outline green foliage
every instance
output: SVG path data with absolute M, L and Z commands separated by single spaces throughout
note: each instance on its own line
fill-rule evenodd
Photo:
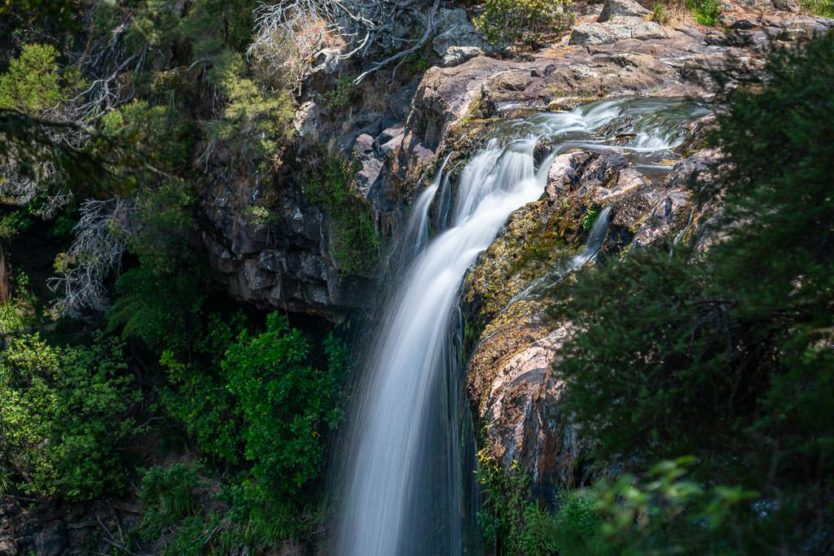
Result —
M 587 555 L 604 554 L 608 546 L 600 537 L 600 528 L 602 521 L 597 512 L 597 506 L 592 496 L 585 491 L 580 490 L 566 493 L 563 498 L 557 514 L 551 518 L 550 538 L 555 550 L 564 555 L 583 554 Z
M 831 0 L 800 0 L 802 7 L 807 10 L 816 15 L 830 18 L 834 17 L 834 2 Z
M 86 500 L 108 493 L 118 492 L 124 481 L 124 463 L 121 451 L 125 442 L 138 432 L 136 424 L 128 414 L 131 407 L 141 399 L 141 392 L 132 388 L 132 378 L 126 375 L 121 346 L 117 343 L 99 336 L 90 347 L 54 347 L 35 334 L 8 339 L 8 347 L 0 355 L 0 435 L 3 439 L 0 449 L 0 462 L 12 472 L 16 486 L 26 493 L 43 497 L 58 495 L 71 500 Z
M 0 76 L 0 109 L 13 109 L 31 115 L 41 115 L 58 109 L 82 88 L 83 82 L 77 69 L 70 66 L 61 69 L 58 64 L 59 51 L 51 45 L 33 43 L 24 45 L 18 57 L 11 60 L 7 72 Z
M 323 150 L 319 152 L 319 163 L 311 163 L 309 170 L 302 184 L 304 194 L 308 201 L 323 208 L 332 221 L 330 251 L 339 270 L 346 274 L 363 274 L 371 271 L 378 259 L 380 250 L 380 242 L 374 224 L 370 207 L 351 187 L 352 178 L 356 170 L 355 166 L 338 155 L 331 155 Z
M 143 477 L 139 492 L 139 498 L 144 508 L 142 522 L 139 527 L 141 534 L 147 538 L 154 538 L 159 536 L 163 529 L 178 523 L 183 519 L 197 514 L 197 506 L 194 496 L 195 489 L 199 486 L 198 467 L 181 463 L 177 463 L 166 467 L 159 466 L 146 471 Z
M 161 105 L 151 106 L 145 100 L 134 100 L 106 114 L 101 119 L 102 132 L 110 138 L 118 140 L 123 146 L 139 153 L 142 165 L 152 165 L 157 173 L 161 170 L 173 173 L 189 171 L 190 156 L 193 146 L 193 128 L 171 107 Z M 144 176 L 146 182 L 155 179 L 158 175 Z M 134 174 L 131 178 L 136 181 L 139 177 Z
M 669 17 L 666 6 L 663 2 L 655 2 L 652 8 L 652 15 L 651 20 L 660 24 L 663 25 L 667 24 L 669 20 Z
M 241 419 L 245 458 L 252 463 L 251 472 L 252 480 L 243 485 L 244 497 L 261 505 L 273 503 L 293 507 L 292 501 L 318 474 L 323 461 L 324 447 L 320 439 L 323 433 L 336 427 L 342 416 L 337 404 L 341 370 L 344 365 L 344 353 L 338 343 L 330 337 L 324 344 L 329 363 L 323 370 L 309 364 L 310 345 L 297 329 L 290 329 L 287 318 L 274 312 L 268 319 L 266 331 L 252 337 L 245 330 L 228 349 L 221 365 L 227 377 L 229 391 L 237 398 L 237 406 Z M 293 514 L 287 513 L 284 518 L 291 518 Z
M 663 461 L 654 466 L 641 478 L 626 473 L 614 481 L 600 480 L 591 488 L 569 493 L 555 517 L 553 545 L 561 556 L 663 554 L 746 554 L 745 546 L 731 518 L 740 518 L 749 508 L 749 501 L 756 498 L 758 494 L 735 487 L 716 486 L 708 489 L 686 478 L 688 468 L 693 462 L 692 458 L 680 458 L 676 460 Z
M 218 315 L 211 315 L 203 333 L 195 335 L 188 362 L 179 361 L 174 351 L 169 348 L 162 352 L 161 364 L 167 371 L 168 386 L 160 394 L 163 406 L 168 414 L 181 423 L 187 433 L 194 438 L 202 454 L 221 464 L 236 466 L 241 462 L 242 444 L 239 431 L 241 426 L 236 400 L 228 386 L 226 377 L 219 365 L 213 364 L 219 354 L 223 354 L 244 327 L 244 318 L 238 314 L 231 318 L 222 318 Z
M 0 17 L 22 28 L 38 24 L 50 29 L 58 29 L 62 31 L 74 31 L 78 26 L 77 15 L 82 6 L 82 0 L 0 0 Z
M 36 221 L 26 210 L 17 210 L 13 209 L 0 217 L 0 239 L 11 239 L 19 233 L 24 232 L 32 228 Z
M 749 342 L 749 325 L 727 321 L 727 303 L 710 295 L 711 281 L 699 266 L 688 264 L 688 253 L 679 249 L 673 256 L 653 251 L 635 252 L 619 264 L 604 265 L 583 277 L 571 288 L 569 315 L 581 331 L 566 348 L 566 358 L 560 369 L 568 383 L 567 407 L 576 412 L 586 434 L 598 440 L 597 451 L 605 456 L 626 452 L 650 453 L 664 458 L 697 445 L 706 449 L 734 440 L 736 419 L 743 414 L 749 418 L 752 400 L 761 390 L 761 365 L 766 365 L 773 350 L 764 350 L 756 354 L 738 353 L 735 348 Z
M 309 342 L 298 330 L 290 327 L 286 318 L 276 313 L 268 316 L 266 331 L 256 334 L 241 330 L 243 323 L 212 318 L 205 343 L 195 343 L 190 363 L 179 362 L 171 352 L 164 352 L 162 362 L 167 369 L 171 386 L 161 397 L 168 414 L 179 421 L 195 439 L 201 452 L 234 473 L 223 500 L 230 506 L 225 542 L 257 546 L 267 546 L 300 533 L 308 526 L 312 490 L 323 465 L 326 434 L 337 426 L 341 419 L 339 387 L 346 362 L 344 348 L 331 336 L 323 343 L 327 362 L 314 362 Z M 219 364 L 212 364 L 218 352 L 225 354 Z
M 474 20 L 476 28 L 484 34 L 490 42 L 498 44 L 521 42 L 528 44 L 535 44 L 541 41 L 544 34 L 561 32 L 569 25 L 572 17 L 568 10 L 573 0 L 486 0 L 483 13 Z
M 599 206 L 595 205 L 590 205 L 583 216 L 581 222 L 582 228 L 586 231 L 590 231 L 600 214 L 601 210 Z
M 193 224 L 191 208 L 192 196 L 185 183 L 178 180 L 172 180 L 163 184 L 159 189 L 142 191 L 136 202 L 138 217 L 142 224 L 141 230 L 128 239 L 128 248 L 139 260 L 139 265 L 123 273 L 116 282 L 117 296 L 107 316 L 110 331 L 120 330 L 123 337 L 138 337 L 154 348 L 185 349 L 199 332 L 200 311 L 205 298 L 207 273 L 201 270 L 203 261 L 194 254 L 189 243 Z
M 361 98 L 361 94 L 359 89 L 353 82 L 353 77 L 346 75 L 342 75 L 337 81 L 335 87 L 323 94 L 327 107 L 333 110 L 341 110 L 352 104 Z
M 294 104 L 288 92 L 283 90 L 262 90 L 256 82 L 246 76 L 246 67 L 242 55 L 227 49 L 215 57 L 214 66 L 209 73 L 209 80 L 217 86 L 227 100 L 221 118 L 208 122 L 207 131 L 210 138 L 227 142 L 243 153 L 258 157 L 270 156 L 276 153 L 280 146 L 291 138 L 293 131 L 291 124 L 294 113 Z
M 685 6 L 693 15 L 695 19 L 699 24 L 707 26 L 713 26 L 717 24 L 721 8 L 719 0 L 685 0 Z
M 546 532 L 550 524 L 547 513 L 541 510 L 529 500 L 529 478 L 514 461 L 509 470 L 505 470 L 497 460 L 484 449 L 478 452 L 478 465 L 476 471 L 476 476 L 481 488 L 482 502 L 478 517 L 485 539 L 493 544 L 499 554 L 523 554 L 527 556 L 542 556 L 552 553 L 549 547 Z

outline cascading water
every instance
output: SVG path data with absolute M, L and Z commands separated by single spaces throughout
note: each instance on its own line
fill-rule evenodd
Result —
M 369 357 L 347 444 L 349 453 L 342 477 L 340 513 L 333 550 L 347 556 L 389 556 L 407 554 L 462 554 L 465 550 L 464 524 L 466 516 L 461 455 L 466 449 L 461 438 L 462 406 L 460 371 L 450 338 L 457 307 L 458 292 L 465 273 L 479 255 L 492 242 L 511 213 L 542 195 L 551 157 L 572 147 L 625 151 L 650 162 L 683 140 L 682 124 L 704 109 L 689 102 L 676 100 L 629 99 L 597 103 L 565 113 L 541 114 L 497 126 L 496 133 L 462 170 L 446 228 L 428 242 L 428 216 L 432 199 L 439 191 L 450 192 L 449 184 L 441 169 L 432 184 L 417 197 L 406 228 L 402 281 L 388 302 Z M 634 132 L 618 146 L 605 145 L 613 136 L 602 128 L 619 119 Z M 552 144 L 551 155 L 536 169 L 534 151 L 540 140 L 547 138 Z

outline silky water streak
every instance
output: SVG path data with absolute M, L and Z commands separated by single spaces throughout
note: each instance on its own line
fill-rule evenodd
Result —
M 668 151 L 678 139 L 677 134 L 686 118 L 676 103 L 666 119 L 655 114 L 665 106 L 662 102 L 646 107 L 637 99 L 597 103 L 565 113 L 546 114 L 504 123 L 463 169 L 445 228 L 428 241 L 428 221 L 433 197 L 450 191 L 450 180 L 439 172 L 432 184 L 416 198 L 405 234 L 411 257 L 403 257 L 400 283 L 386 304 L 367 363 L 348 432 L 344 468 L 340 478 L 338 527 L 332 540 L 332 551 L 345 556 L 452 555 L 464 553 L 466 510 L 464 499 L 461 428 L 463 399 L 459 364 L 450 338 L 455 327 L 459 292 L 465 273 L 482 251 L 490 245 L 512 212 L 541 196 L 552 156 L 571 147 L 623 150 L 629 146 L 608 146 L 602 128 L 613 119 L 629 114 L 637 123 L 633 153 Z M 534 151 L 539 140 L 546 137 L 553 144 L 552 154 L 536 169 Z

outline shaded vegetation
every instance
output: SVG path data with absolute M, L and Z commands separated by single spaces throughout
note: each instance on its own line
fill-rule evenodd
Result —
M 516 508 L 511 479 L 504 502 L 492 505 L 527 535 L 538 535 L 559 554 L 726 554 L 827 553 L 832 545 L 830 524 L 832 491 L 834 353 L 831 349 L 834 299 L 834 205 L 831 201 L 831 175 L 827 163 L 834 155 L 830 116 L 834 111 L 830 91 L 834 83 L 834 33 L 827 33 L 795 51 L 774 51 L 769 62 L 770 80 L 762 88 L 727 91 L 712 140 L 725 155 L 710 191 L 700 190 L 700 203 L 720 195 L 725 204 L 717 229 L 706 230 L 708 247 L 679 245 L 671 252 L 632 252 L 621 261 L 608 260 L 554 291 L 560 316 L 574 322 L 574 334 L 565 345 L 558 369 L 565 381 L 564 407 L 574 414 L 597 459 L 615 478 L 601 478 L 584 490 L 564 494 L 557 512 L 543 519 L 529 518 Z M 517 532 L 505 526 L 508 553 L 528 554 Z

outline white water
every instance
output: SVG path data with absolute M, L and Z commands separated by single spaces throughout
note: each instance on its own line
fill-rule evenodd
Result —
M 429 417 L 424 410 L 431 405 L 428 397 L 439 377 L 435 371 L 441 369 L 453 310 L 464 273 L 494 238 L 512 211 L 538 198 L 544 187 L 543 179 L 535 174 L 533 156 L 534 141 L 516 142 L 505 150 L 493 141 L 468 164 L 462 175 L 451 228 L 434 239 L 414 260 L 399 291 L 389 307 L 383 334 L 370 364 L 373 375 L 361 421 L 355 461 L 350 474 L 338 549 L 341 553 L 357 556 L 394 555 L 410 549 L 400 545 L 411 491 L 422 487 L 411 482 L 419 461 L 423 424 Z M 461 548 L 460 531 L 452 526 L 448 546 L 457 553 Z M 419 197 L 417 222 L 424 224 L 429 203 Z
M 460 408 L 455 395 L 454 364 L 449 341 L 461 280 L 481 251 L 488 247 L 512 212 L 542 195 L 551 157 L 536 172 L 533 151 L 540 137 L 571 139 L 562 146 L 602 145 L 606 139 L 593 132 L 624 111 L 624 101 L 612 101 L 560 114 L 544 114 L 510 123 L 503 140 L 490 139 L 462 171 L 448 228 L 429 242 L 429 208 L 438 191 L 449 191 L 441 169 L 432 184 L 416 198 L 404 237 L 408 245 L 404 251 L 414 253 L 398 289 L 388 303 L 365 372 L 362 392 L 354 417 L 341 493 L 342 498 L 334 551 L 345 556 L 392 556 L 406 554 L 461 554 L 464 550 L 460 432 Z M 670 122 L 637 127 L 633 151 L 669 149 L 680 135 L 679 117 Z

